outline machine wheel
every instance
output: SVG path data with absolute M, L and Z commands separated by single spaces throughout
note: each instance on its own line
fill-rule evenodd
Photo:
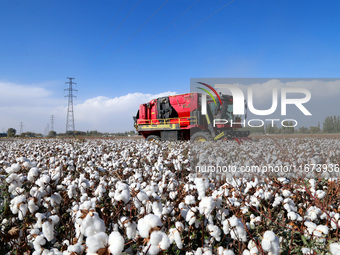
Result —
M 198 132 L 196 133 L 192 136 L 190 140 L 194 142 L 200 142 L 211 141 L 212 139 L 211 135 L 209 133 L 205 132 Z
M 149 135 L 146 139 L 146 141 L 160 141 L 161 139 L 159 136 L 155 135 Z

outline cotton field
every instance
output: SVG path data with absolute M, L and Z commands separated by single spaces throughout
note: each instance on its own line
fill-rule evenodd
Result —
M 325 254 L 340 255 L 340 187 L 339 182 L 340 138 L 261 138 L 239 143 L 235 141 L 221 141 L 212 143 L 192 144 L 188 142 L 147 142 L 137 139 L 89 140 L 73 139 L 69 140 L 55 139 L 0 141 L 0 223 L 0 254 L 149 254 L 184 254 L 188 255 L 213 254 L 227 255 L 238 254 Z

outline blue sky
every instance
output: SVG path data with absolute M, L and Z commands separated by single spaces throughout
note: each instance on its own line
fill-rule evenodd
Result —
M 184 0 L 126 0 L 75 1 L 69 0 L 39 0 L 25 1 L 5 0 L 0 2 L 0 83 L 4 84 L 0 93 L 12 102 L 0 103 L 0 114 L 4 116 L 0 122 L 0 130 L 13 126 L 18 129 L 19 122 L 24 120 L 26 129 L 42 133 L 51 114 L 56 115 L 56 130 L 64 133 L 66 113 L 58 115 L 67 105 L 64 92 L 66 77 L 75 77 L 78 91 L 75 103 L 81 105 L 88 100 L 95 103 L 94 97 L 101 101 L 112 99 L 121 99 L 130 94 L 135 94 L 134 103 L 151 98 L 155 95 L 168 92 L 184 93 L 190 90 L 190 78 L 195 77 L 338 77 L 338 69 L 340 56 L 339 45 L 340 1 L 296 1 L 291 0 L 275 1 L 236 0 L 211 17 L 190 30 L 194 26 L 231 1 L 219 0 L 210 1 Z M 108 131 L 129 130 L 132 123 L 126 121 L 122 124 L 101 124 L 102 120 L 93 118 L 92 123 L 79 121 L 77 126 L 77 111 L 76 116 L 76 129 Z M 7 91 L 10 87 L 27 91 L 25 100 Z M 115 118 L 122 114 L 131 114 L 132 109 L 138 109 L 134 106 L 128 111 L 122 107 Z M 31 117 L 29 111 L 23 111 L 20 115 L 20 106 L 35 112 Z M 38 90 L 42 91 L 39 96 L 29 93 Z M 183 15 L 178 16 L 192 5 L 195 5 Z M 150 19 L 151 15 L 163 5 L 163 7 Z M 113 117 L 108 113 L 107 118 Z

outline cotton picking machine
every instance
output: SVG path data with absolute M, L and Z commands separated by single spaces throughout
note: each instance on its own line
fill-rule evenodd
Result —
M 177 95 L 162 97 L 154 99 L 147 103 L 140 105 L 136 115 L 133 117 L 135 129 L 148 141 L 155 140 L 180 140 L 203 141 L 226 139 L 240 139 L 249 137 L 249 131 L 241 131 L 241 116 L 233 116 L 233 97 L 230 95 L 219 94 L 209 85 L 201 83 L 215 92 L 216 98 L 210 92 L 209 95 L 198 93 L 189 93 Z M 220 120 L 217 124 L 215 120 Z M 207 90 L 201 89 L 207 92 Z M 221 120 L 224 120 L 222 124 Z

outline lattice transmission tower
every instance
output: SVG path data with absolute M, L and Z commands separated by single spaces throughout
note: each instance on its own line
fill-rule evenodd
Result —
M 24 128 L 23 122 L 20 122 L 20 130 L 19 134 L 21 135 L 23 132 L 23 126 Z
M 51 127 L 50 131 L 54 131 L 54 115 L 51 115 Z
M 66 133 L 74 135 L 75 133 L 74 113 L 73 106 L 73 98 L 77 96 L 72 95 L 74 91 L 78 91 L 72 88 L 72 86 L 76 84 L 73 80 L 74 78 L 67 77 L 68 80 L 69 78 L 69 82 L 64 82 L 69 85 L 69 87 L 63 90 L 68 91 L 68 95 L 64 97 L 68 97 L 68 107 L 67 111 L 66 128 Z

